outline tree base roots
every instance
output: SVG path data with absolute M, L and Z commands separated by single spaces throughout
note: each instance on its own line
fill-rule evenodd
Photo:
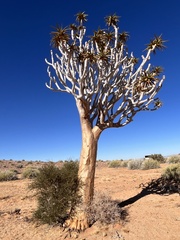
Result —
M 79 215 L 74 217 L 70 219 L 69 219 L 65 222 L 64 227 L 70 229 L 68 230 L 72 230 L 79 231 L 77 232 L 83 231 L 89 227 L 88 221 L 87 217 L 85 213 L 80 213 L 82 214 L 77 214 Z

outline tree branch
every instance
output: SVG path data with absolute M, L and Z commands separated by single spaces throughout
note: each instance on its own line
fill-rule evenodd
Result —
M 155 96 L 159 91 L 165 78 L 164 76 L 160 76 L 159 70 L 152 68 L 149 62 L 151 54 L 157 49 L 161 49 L 163 41 L 160 36 L 155 38 L 148 46 L 146 56 L 142 55 L 140 64 L 131 52 L 129 55 L 125 42 L 128 33 L 119 35 L 119 28 L 117 27 L 118 17 L 114 15 L 108 18 L 108 26 L 113 28 L 114 32 L 110 32 L 106 29 L 95 31 L 93 36 L 88 41 L 84 41 L 86 29 L 81 19 L 78 26 L 71 24 L 69 33 L 63 29 L 60 29 L 61 35 L 57 37 L 53 35 L 53 39 L 58 40 L 58 49 L 60 54 L 54 54 L 51 50 L 51 62 L 45 60 L 48 65 L 47 71 L 50 81 L 45 85 L 50 89 L 54 91 L 66 92 L 72 94 L 76 100 L 81 100 L 88 110 L 89 114 L 88 116 L 92 126 L 97 126 L 103 129 L 110 127 L 122 127 L 132 121 L 137 112 L 145 110 L 157 110 L 161 105 L 160 101 Z

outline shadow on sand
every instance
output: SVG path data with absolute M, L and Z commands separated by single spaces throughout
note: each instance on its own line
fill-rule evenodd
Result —
M 134 203 L 140 199 L 146 196 L 151 194 L 168 195 L 175 193 L 179 193 L 180 195 L 180 180 L 176 181 L 175 181 L 171 179 L 165 179 L 162 177 L 161 177 L 157 179 L 154 179 L 148 183 L 144 184 L 143 183 L 138 187 L 142 188 L 142 191 L 136 195 L 118 204 L 119 207 L 124 207 Z

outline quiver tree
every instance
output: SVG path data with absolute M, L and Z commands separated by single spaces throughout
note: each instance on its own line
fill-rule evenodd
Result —
M 82 146 L 79 165 L 79 177 L 83 183 L 82 193 L 83 205 L 88 205 L 91 201 L 93 197 L 95 168 L 98 140 L 102 131 L 108 128 L 115 128 L 122 127 L 132 122 L 135 115 L 140 111 L 155 110 L 162 106 L 161 102 L 156 96 L 161 87 L 165 77 L 161 76 L 162 72 L 162 67 L 154 67 L 149 63 L 151 54 L 164 48 L 164 42 L 161 36 L 155 36 L 147 46 L 145 55 L 143 55 L 139 61 L 132 53 L 128 53 L 126 44 L 128 37 L 128 33 L 124 32 L 120 33 L 118 25 L 119 17 L 114 14 L 105 18 L 107 29 L 97 29 L 90 38 L 85 39 L 86 29 L 85 24 L 88 15 L 83 12 L 76 14 L 76 23 L 64 28 L 57 26 L 52 33 L 52 44 L 60 52 L 55 54 L 51 50 L 51 61 L 45 60 L 48 65 L 47 71 L 50 79 L 46 86 L 53 91 L 66 92 L 74 96 L 79 114 L 82 132 Z M 73 222 L 75 228 L 82 229 L 88 227 L 88 220 L 84 214 L 79 214 L 75 223 Z

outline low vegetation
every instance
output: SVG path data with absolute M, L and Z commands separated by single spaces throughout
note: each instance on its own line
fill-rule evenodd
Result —
M 113 160 L 109 162 L 108 167 L 112 168 L 127 167 L 127 165 L 128 161 L 118 160 Z
M 134 170 L 137 169 L 141 169 L 142 164 L 143 160 L 130 160 L 128 163 L 128 169 Z
M 160 168 L 160 164 L 159 161 L 152 159 L 147 159 L 143 161 L 141 165 L 141 169 L 143 170 L 147 170 L 152 169 Z
M 17 172 L 15 171 L 7 170 L 5 171 L 0 171 L 0 181 L 6 181 L 17 180 L 18 179 L 17 174 Z
M 43 223 L 54 224 L 58 224 L 62 225 L 67 218 L 73 215 L 75 207 L 80 203 L 81 197 L 79 194 L 79 189 L 81 184 L 78 178 L 78 162 L 66 162 L 61 169 L 57 167 L 52 163 L 46 165 L 39 169 L 39 173 L 36 178 L 35 177 L 30 185 L 30 189 L 36 190 L 37 194 L 38 205 L 37 209 L 34 214 L 34 218 L 39 221 Z
M 96 222 L 98 221 L 102 224 L 113 224 L 118 222 L 126 216 L 125 212 L 118 206 L 118 202 L 111 199 L 110 197 L 103 193 L 100 193 L 96 192 L 93 200 L 91 204 L 86 210 L 88 217 L 89 220 L 91 225 Z
M 153 154 L 149 155 L 149 157 L 150 158 L 159 162 L 160 163 L 165 163 L 166 161 L 166 159 L 160 154 Z
M 130 160 L 126 161 L 120 160 L 114 160 L 109 162 L 108 167 L 113 168 L 126 167 L 131 170 L 137 170 L 139 169 L 144 170 L 160 168 L 160 164 L 162 160 L 157 160 L 156 160 L 152 158 L 150 158 L 143 160 L 144 159 Z M 154 154 L 154 156 L 158 155 L 159 154 Z M 158 158 L 160 159 L 160 157 Z
M 174 155 L 170 157 L 167 159 L 167 162 L 171 164 L 175 164 L 180 163 L 180 155 Z
M 160 164 L 166 162 L 166 159 L 160 154 L 150 154 L 147 159 L 139 159 L 131 160 L 131 159 L 127 161 L 120 160 L 116 160 L 110 161 L 109 165 L 107 165 L 111 168 L 127 167 L 128 169 L 133 170 L 137 170 L 139 169 L 144 170 L 160 168 Z M 177 163 L 180 162 L 180 156 L 176 156 L 169 159 L 169 162 L 173 163 Z
M 36 178 L 39 173 L 39 170 L 36 168 L 32 167 L 28 167 L 23 171 L 22 176 L 24 178 L 26 178 L 31 179 Z
M 179 183 L 180 185 L 180 164 L 173 164 L 169 166 L 165 169 L 163 174 L 162 175 L 163 178 L 167 180 L 173 180 Z

